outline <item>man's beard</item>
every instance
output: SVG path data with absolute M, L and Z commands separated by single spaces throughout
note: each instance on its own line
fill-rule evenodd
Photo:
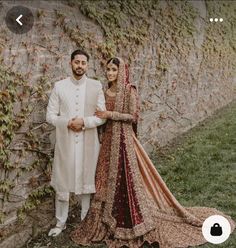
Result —
M 79 72 L 78 69 L 74 70 L 76 69 L 72 69 L 74 75 L 75 74 L 77 76 L 82 76 L 86 73 L 85 72 L 83 69 L 79 69 Z

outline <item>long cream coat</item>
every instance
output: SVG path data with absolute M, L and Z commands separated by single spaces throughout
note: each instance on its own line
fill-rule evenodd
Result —
M 56 127 L 56 139 L 53 166 L 52 173 L 51 184 L 57 192 L 74 192 L 77 194 L 95 193 L 95 174 L 99 151 L 100 146 L 99 145 L 98 136 L 96 127 L 104 123 L 106 121 L 94 116 L 94 114 L 96 109 L 105 110 L 105 101 L 101 83 L 99 81 L 88 78 L 84 75 L 81 80 L 75 80 L 73 76 L 67 78 L 63 80 L 56 82 L 54 87 L 51 93 L 47 109 L 46 120 Z M 84 118 L 85 131 L 77 133 L 67 128 L 68 121 L 76 116 Z

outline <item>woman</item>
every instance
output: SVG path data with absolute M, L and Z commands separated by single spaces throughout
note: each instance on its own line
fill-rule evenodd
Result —
M 135 248 L 140 247 L 146 242 L 150 244 L 156 243 L 161 248 L 187 247 L 202 244 L 206 242 L 202 234 L 201 229 L 202 223 L 208 216 L 216 214 L 224 215 L 215 209 L 202 207 L 186 208 L 182 207 L 169 190 L 158 173 L 137 139 L 134 132 L 136 128 L 139 111 L 136 87 L 131 85 L 128 80 L 128 71 L 123 61 L 119 58 L 111 58 L 107 64 L 107 76 L 110 88 L 106 92 L 106 103 L 107 111 L 96 111 L 96 116 L 107 120 L 105 131 L 103 135 L 102 142 L 96 174 L 96 192 L 93 196 L 88 214 L 71 235 L 72 240 L 78 244 L 85 245 L 90 245 L 97 243 L 105 242 L 108 247 L 131 247 Z M 227 215 L 226 217 L 230 220 L 232 231 L 234 227 L 234 223 Z

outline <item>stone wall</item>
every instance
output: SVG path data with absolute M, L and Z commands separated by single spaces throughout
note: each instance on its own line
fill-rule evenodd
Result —
M 236 19 L 234 12 L 236 6 L 234 1 L 137 1 L 81 1 L 0 1 L 0 67 L 1 101 L 0 171 L 0 247 L 18 247 L 41 230 L 46 229 L 53 221 L 53 191 L 48 185 L 50 175 L 53 152 L 49 137 L 53 132 L 53 128 L 45 123 L 45 111 L 49 94 L 54 82 L 67 76 L 70 72 L 69 60 L 71 52 L 79 47 L 87 50 L 91 56 L 89 76 L 99 78 L 105 85 L 104 64 L 109 57 L 117 55 L 122 57 L 129 63 L 131 81 L 135 82 L 139 89 L 142 113 L 139 125 L 139 137 L 146 150 L 150 152 L 157 147 L 163 146 L 177 136 L 190 129 L 235 98 L 236 30 L 234 26 Z M 22 5 L 31 9 L 35 18 L 33 29 L 25 35 L 17 35 L 10 32 L 4 22 L 6 12 L 14 5 Z M 222 17 L 225 21 L 214 23 L 208 22 L 210 17 Z

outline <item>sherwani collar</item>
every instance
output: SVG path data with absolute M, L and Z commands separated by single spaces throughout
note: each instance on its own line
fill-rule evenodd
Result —
M 73 73 L 70 77 L 71 80 L 73 84 L 78 85 L 82 85 L 84 82 L 85 84 L 85 82 L 87 78 L 85 74 L 83 75 L 81 79 L 77 80 L 73 75 Z

